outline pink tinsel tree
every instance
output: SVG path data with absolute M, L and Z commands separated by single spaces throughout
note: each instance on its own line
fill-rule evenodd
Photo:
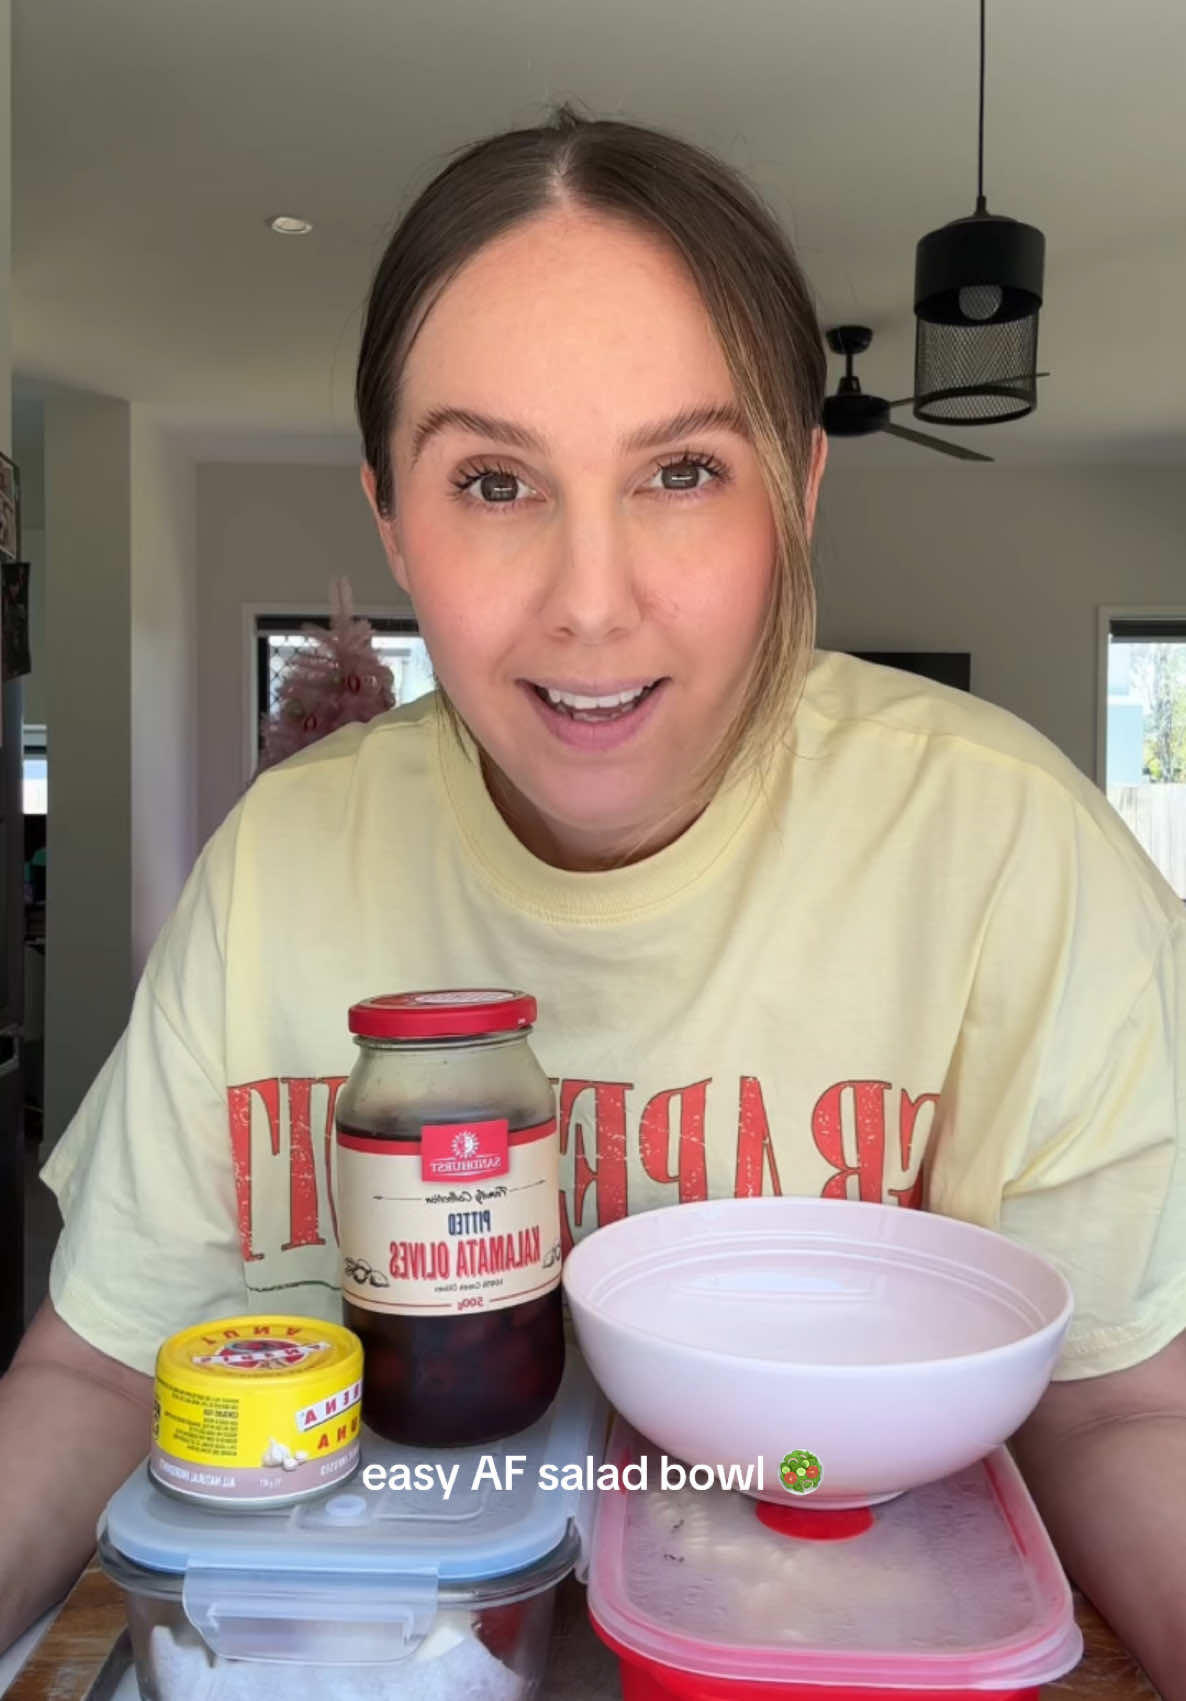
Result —
M 329 631 L 310 625 L 305 634 L 314 641 L 296 652 L 288 663 L 280 686 L 278 707 L 261 721 L 263 747 L 258 769 L 271 767 L 342 726 L 354 722 L 365 722 L 394 706 L 393 674 L 377 654 L 369 621 L 354 617 L 350 581 L 339 577 L 331 586 L 332 619 Z

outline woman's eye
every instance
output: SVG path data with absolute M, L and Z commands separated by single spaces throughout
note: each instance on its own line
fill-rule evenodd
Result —
M 463 475 L 457 482 L 456 487 L 460 495 L 467 496 L 481 504 L 489 506 L 515 504 L 530 488 L 512 472 L 499 469 L 487 469 Z
M 521 482 L 518 478 L 511 474 L 499 472 L 490 472 L 482 475 L 477 482 L 477 488 L 485 502 L 509 502 L 514 501 L 519 490 Z
M 660 466 L 648 488 L 674 493 L 699 490 L 719 476 L 711 464 L 699 459 L 685 458 Z

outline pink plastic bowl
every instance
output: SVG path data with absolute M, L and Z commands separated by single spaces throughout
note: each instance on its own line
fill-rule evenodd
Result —
M 783 1197 L 711 1201 L 659 1209 L 609 1224 L 574 1247 L 564 1266 L 564 1282 L 580 1347 L 603 1392 L 635 1428 L 674 1460 L 722 1469 L 754 1467 L 748 1492 L 788 1505 L 779 1467 L 790 1452 L 809 1452 L 819 1462 L 819 1483 L 792 1498 L 805 1509 L 871 1505 L 974 1463 L 1012 1435 L 1036 1406 L 1051 1377 L 1072 1312 L 1072 1293 L 1062 1276 L 1039 1255 L 993 1232 L 934 1214 L 877 1204 Z

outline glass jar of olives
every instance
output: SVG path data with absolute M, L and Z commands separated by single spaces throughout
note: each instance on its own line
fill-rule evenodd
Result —
M 376 1432 L 398 1443 L 422 1446 L 467 1446 L 500 1440 L 527 1427 L 545 1412 L 558 1390 L 564 1363 L 559 1202 L 559 1155 L 554 1092 L 527 1043 L 538 1007 L 526 994 L 498 990 L 414 992 L 364 1000 L 348 1013 L 360 1055 L 337 1104 L 335 1187 L 346 1323 L 363 1340 L 365 1355 L 363 1418 Z

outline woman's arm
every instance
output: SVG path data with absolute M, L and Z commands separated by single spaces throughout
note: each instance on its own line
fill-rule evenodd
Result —
M 88 1344 L 63 1321 L 46 1300 L 22 1341 L 8 1373 L 0 1381 L 0 1452 L 8 1462 L 0 1504 L 0 1651 L 6 1647 L 68 1590 L 94 1550 L 97 1518 L 113 1491 L 149 1450 L 153 1379 L 115 1361 Z
M 1186 1701 L 1186 1392 L 1186 1332 L 1149 1360 L 1129 1369 L 1092 1378 L 1052 1383 L 1036 1411 L 1012 1442 L 1013 1450 L 1069 1573 L 1138 1658 L 1165 1701 Z

